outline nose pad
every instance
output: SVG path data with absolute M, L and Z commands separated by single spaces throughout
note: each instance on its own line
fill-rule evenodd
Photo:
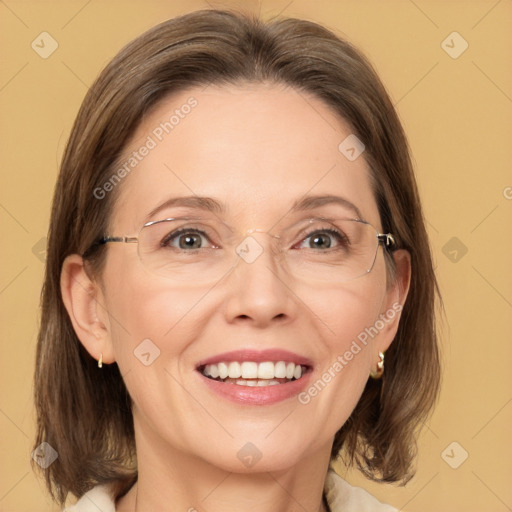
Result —
M 270 250 L 274 260 L 276 258 L 280 264 L 282 262 L 283 254 L 279 243 L 281 238 L 279 235 L 274 235 L 264 230 L 256 228 L 246 231 L 245 237 L 237 247 L 236 252 L 240 258 L 242 258 L 245 262 L 250 264 L 256 261 L 265 251 L 264 247 L 253 235 L 253 233 L 263 233 L 272 238 Z

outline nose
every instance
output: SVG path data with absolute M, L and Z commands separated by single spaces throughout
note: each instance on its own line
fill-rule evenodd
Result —
M 296 313 L 297 304 L 295 295 L 292 290 L 292 284 L 278 263 L 279 255 L 271 247 L 272 241 L 264 236 L 252 234 L 243 240 L 237 249 L 239 259 L 235 267 L 228 276 L 226 285 L 227 295 L 224 303 L 226 319 L 229 323 L 244 322 L 257 327 L 265 327 L 277 322 L 283 323 L 292 321 Z

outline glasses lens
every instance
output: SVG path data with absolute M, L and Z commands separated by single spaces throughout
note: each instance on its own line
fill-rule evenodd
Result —
M 357 278 L 371 271 L 376 257 L 378 245 L 377 231 L 368 223 L 351 219 L 305 219 L 269 238 L 267 233 L 255 233 L 248 236 L 237 234 L 221 222 L 184 218 L 151 222 L 142 229 L 139 238 L 139 256 L 144 266 L 151 272 L 190 286 L 218 281 L 238 264 L 253 265 L 267 250 L 273 256 L 277 255 L 283 271 L 289 273 L 292 278 L 310 282 L 339 283 Z
M 196 218 L 182 218 L 178 219 L 168 219 L 150 223 L 144 226 L 140 232 L 138 248 L 140 258 L 143 264 L 149 271 L 170 279 L 177 283 L 182 283 L 192 286 L 218 280 L 234 266 L 239 258 L 229 247 L 232 243 L 234 238 L 232 233 L 225 224 L 219 222 L 206 221 Z
M 371 271 L 376 257 L 378 245 L 377 232 L 375 228 L 366 222 L 350 219 L 309 219 L 306 227 L 302 226 L 298 237 L 300 242 L 294 245 L 292 250 L 286 251 L 287 261 L 289 267 L 297 278 L 314 283 L 330 283 L 337 284 L 358 278 Z

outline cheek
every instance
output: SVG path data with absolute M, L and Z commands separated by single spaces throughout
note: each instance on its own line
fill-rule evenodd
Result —
M 135 407 L 139 419 L 144 418 L 151 428 L 169 433 L 176 443 L 185 435 L 180 417 L 172 412 L 189 410 L 190 402 L 180 383 L 185 381 L 195 360 L 188 354 L 215 310 L 204 296 L 206 291 L 192 287 L 174 289 L 164 281 L 144 273 L 129 276 L 127 271 L 123 279 L 109 282 L 108 307 L 111 320 L 110 327 L 116 362 Z M 199 416 L 202 411 L 193 411 Z
M 172 358 L 182 353 L 204 325 L 204 316 L 208 307 L 207 301 L 203 300 L 204 290 L 191 286 L 176 288 L 159 278 L 143 272 L 124 272 L 122 278 L 110 273 L 111 278 L 104 281 L 108 292 L 106 306 L 109 314 L 111 336 L 114 347 L 116 360 L 123 373 L 134 368 L 138 370 L 142 353 L 150 353 L 149 359 L 157 357 L 168 366 L 178 363 Z
M 326 333 L 322 338 L 323 342 L 319 348 L 322 352 L 322 362 L 310 386 L 299 398 L 300 403 L 315 409 L 315 415 L 323 419 L 325 431 L 333 435 L 345 422 L 355 407 L 362 393 L 369 376 L 369 372 L 376 354 L 372 347 L 379 334 L 375 329 L 386 293 L 385 269 L 383 264 L 366 276 L 351 283 L 346 283 L 337 289 L 309 291 L 308 305 L 318 318 L 319 331 Z
M 336 288 L 324 289 L 309 289 L 307 293 L 307 304 L 324 326 L 326 344 L 330 352 L 343 352 L 348 349 L 353 340 L 359 339 L 364 341 L 366 329 L 374 325 L 377 320 L 386 296 L 386 282 L 384 265 L 376 265 L 372 272 L 354 281 L 345 283 Z

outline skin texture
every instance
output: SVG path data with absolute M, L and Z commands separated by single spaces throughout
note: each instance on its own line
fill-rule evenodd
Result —
M 388 284 L 382 247 L 370 274 L 342 285 L 305 283 L 288 275 L 268 250 L 270 238 L 261 233 L 253 234 L 265 251 L 254 263 L 240 265 L 213 286 L 194 282 L 174 287 L 167 280 L 149 273 L 139 262 L 136 244 L 109 244 L 107 260 L 101 279 L 89 279 L 79 255 L 68 256 L 62 269 L 63 298 L 80 341 L 96 360 L 102 353 L 104 365 L 117 362 L 134 403 L 133 408 L 140 480 L 117 504 L 117 511 L 168 510 L 206 509 L 210 512 L 237 510 L 271 511 L 322 510 L 321 495 L 333 438 L 353 410 L 379 354 L 391 344 L 399 321 L 399 313 L 305 406 L 294 397 L 268 406 L 241 405 L 221 398 L 209 390 L 195 369 L 198 361 L 230 350 L 281 348 L 313 360 L 312 382 L 316 381 L 357 336 L 397 303 L 404 304 L 409 284 L 409 257 L 405 251 L 396 251 L 397 279 Z M 154 129 L 192 96 L 198 105 L 176 125 L 118 186 L 120 194 L 110 223 L 110 235 L 137 235 L 149 212 L 172 196 L 210 196 L 225 204 L 226 212 L 219 216 L 242 234 L 252 229 L 266 230 L 287 215 L 293 202 L 305 195 L 339 195 L 357 205 L 364 219 L 382 231 L 377 206 L 370 187 L 369 171 L 363 156 L 350 163 L 337 148 L 352 131 L 321 100 L 282 86 L 260 84 L 189 89 L 163 100 L 142 122 L 126 150 L 126 155 L 141 146 Z M 147 367 L 134 356 L 134 349 L 147 337 L 159 348 L 160 356 Z M 255 465 L 246 469 L 236 454 L 249 441 L 263 454 Z M 354 216 L 352 211 L 342 206 L 326 205 L 301 216 L 322 215 Z M 174 207 L 163 210 L 151 221 L 194 211 Z

